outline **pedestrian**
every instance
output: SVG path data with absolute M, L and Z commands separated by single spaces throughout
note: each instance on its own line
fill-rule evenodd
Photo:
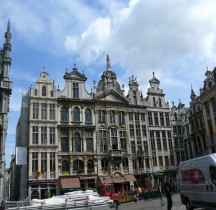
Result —
M 140 185 L 138 188 L 138 197 L 140 201 L 142 198 L 142 189 Z
M 164 189 L 165 187 L 165 195 L 167 199 L 167 210 L 171 210 L 173 203 L 171 193 L 171 186 L 169 181 L 166 181 L 165 185 Z
M 164 194 L 163 190 L 164 192 L 163 186 L 161 182 L 159 182 L 158 188 L 158 192 L 160 197 L 161 203 L 161 207 L 165 206 L 164 205 L 163 200 L 163 192 Z
M 138 190 L 136 186 L 135 188 L 134 193 L 134 198 L 136 200 L 134 200 L 136 204 L 138 195 Z

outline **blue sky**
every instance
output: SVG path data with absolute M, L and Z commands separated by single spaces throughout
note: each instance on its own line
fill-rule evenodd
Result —
M 179 99 L 188 106 L 189 100 L 191 83 L 197 95 L 203 84 L 204 76 L 207 65 L 210 71 L 216 66 L 216 15 L 215 11 L 216 5 L 216 0 L 181 0 L 177 1 L 169 0 L 153 0 L 149 1 L 139 0 L 33 0 L 0 0 L 0 43 L 2 48 L 8 19 L 11 19 L 12 43 L 12 63 L 10 77 L 13 84 L 13 92 L 10 99 L 9 123 L 6 148 L 7 166 L 9 166 L 11 154 L 15 151 L 15 144 L 16 126 L 20 113 L 22 90 L 28 90 L 31 84 L 35 86 L 35 81 L 45 65 L 50 78 L 55 80 L 56 85 L 63 89 L 64 85 L 63 77 L 66 67 L 70 72 L 75 62 L 80 72 L 83 70 L 88 79 L 86 85 L 89 93 L 93 85 L 93 80 L 99 81 L 101 72 L 105 70 L 106 54 L 110 55 L 112 70 L 116 72 L 118 82 L 125 85 L 125 89 L 128 90 L 128 78 L 134 75 L 138 82 L 140 89 L 145 97 L 149 85 L 148 81 L 152 78 L 153 70 L 156 76 L 161 82 L 161 87 L 166 95 L 166 100 L 178 104 Z

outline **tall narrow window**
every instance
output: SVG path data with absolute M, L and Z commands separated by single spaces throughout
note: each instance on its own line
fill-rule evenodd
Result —
M 107 147 L 106 134 L 106 130 L 99 130 L 99 134 L 100 144 L 100 151 L 103 152 L 107 152 Z
M 39 103 L 37 102 L 33 102 L 33 119 L 38 119 L 39 113 Z
M 159 107 L 162 107 L 161 97 L 160 99 L 159 97 Z
M 56 160 L 55 156 L 55 152 L 50 152 L 50 172 L 55 172 L 56 167 L 55 160 Z
M 136 93 L 137 92 L 133 91 L 133 96 L 134 104 L 137 105 L 137 98 Z
M 129 121 L 133 121 L 133 113 L 131 112 L 129 112 Z
M 169 114 L 167 113 L 165 113 L 166 122 L 166 126 L 170 126 Z
M 123 168 L 128 168 L 128 158 L 123 158 L 122 161 Z
M 162 135 L 163 147 L 164 150 L 167 151 L 167 142 L 166 135 L 165 131 L 162 131 Z
M 142 125 L 142 136 L 145 137 L 146 137 L 146 126 L 144 125 Z
M 135 141 L 131 141 L 131 151 L 132 155 L 135 154 L 136 154 L 136 150 Z
M 204 103 L 205 107 L 206 114 L 207 116 L 210 115 L 210 108 L 208 102 L 206 102 Z
M 124 131 L 120 131 L 119 134 L 120 134 L 120 138 L 121 148 L 124 152 L 125 151 L 127 150 L 126 137 L 126 132 Z
M 86 151 L 89 152 L 93 152 L 93 133 L 90 129 L 90 131 L 86 131 Z
M 152 112 L 148 112 L 148 119 L 149 125 L 153 125 L 152 114 Z
M 41 119 L 47 120 L 47 104 L 46 103 L 42 103 L 41 106 Z
M 120 124 L 124 124 L 125 123 L 125 119 L 124 112 L 119 112 L 119 122 Z
M 135 113 L 135 120 L 138 121 L 139 121 L 139 113 Z
M 50 120 L 55 120 L 55 104 L 51 104 L 49 105 L 50 109 L 49 112 L 50 110 Z
M 118 145 L 117 134 L 117 130 L 115 129 L 111 129 L 111 135 L 112 149 L 115 149 L 113 150 L 118 149 Z
M 159 131 L 156 131 L 156 136 L 157 144 L 157 148 L 158 150 L 162 150 L 161 144 L 160 133 Z
M 92 123 L 92 116 L 91 109 L 87 108 L 86 108 L 85 113 L 85 122 L 88 123 Z
M 38 169 L 39 171 L 38 166 L 38 153 L 36 152 L 32 152 L 32 172 L 37 172 Z
M 141 113 L 141 121 L 145 121 L 145 114 L 143 113 Z
M 55 127 L 50 127 L 50 144 L 53 144 L 51 145 L 55 144 Z
M 132 124 L 129 125 L 130 133 L 130 137 L 134 137 L 134 125 Z
M 137 137 L 141 137 L 140 126 L 139 124 L 134 125 L 136 126 L 136 135 Z
M 73 112 L 74 116 L 73 114 L 73 120 L 77 122 L 81 121 L 80 120 L 80 109 L 77 107 L 75 107 Z
M 43 173 L 47 171 L 47 152 L 41 152 L 41 169 Z
M 81 152 L 81 142 L 80 135 L 77 131 L 74 136 L 74 152 Z
M 147 141 L 143 141 L 144 147 L 144 154 L 145 156 L 149 156 L 148 146 L 148 142 Z
M 73 98 L 74 98 L 78 99 L 79 97 L 79 87 L 78 83 L 73 83 Z
M 68 121 L 68 109 L 66 107 L 62 107 L 61 110 L 61 121 Z
M 54 97 L 54 93 L 53 89 L 50 93 L 50 96 L 53 97 Z
M 168 135 L 169 149 L 172 150 L 173 150 L 173 146 L 171 133 L 172 132 L 168 131 Z
M 32 134 L 32 144 L 38 144 L 38 126 L 33 126 L 32 131 L 33 131 Z
M 154 96 L 153 99 L 153 106 L 156 107 L 156 100 Z
M 114 111 L 110 111 L 110 123 L 115 123 L 115 112 Z
M 103 170 L 107 170 L 108 168 L 108 159 L 106 158 L 102 158 L 101 161 L 101 166 Z
M 154 112 L 154 122 L 157 127 L 159 124 L 158 117 L 158 113 L 156 112 Z
M 100 123 L 104 123 L 105 121 L 105 111 L 103 110 L 98 110 L 98 122 Z
M 46 86 L 43 86 L 42 89 L 42 96 L 46 96 Z
M 37 96 L 37 89 L 35 89 L 34 92 L 34 96 Z
M 94 170 L 94 161 L 92 160 L 88 160 L 87 163 L 87 170 L 90 172 Z
M 61 151 L 64 152 L 68 152 L 68 131 L 66 129 L 62 129 L 61 132 Z
M 41 144 L 47 144 L 47 127 L 43 126 L 41 126 Z
M 76 172 L 84 172 L 84 162 L 80 160 L 75 160 L 73 163 L 73 170 Z
M 154 132 L 152 131 L 150 131 L 150 134 L 151 146 L 152 151 L 156 152 L 154 151 L 156 150 L 155 143 Z
M 70 171 L 69 166 L 69 161 L 65 160 L 63 160 L 62 163 L 62 172 L 69 172 Z
M 160 122 L 161 126 L 164 126 L 164 117 L 163 113 L 160 113 Z

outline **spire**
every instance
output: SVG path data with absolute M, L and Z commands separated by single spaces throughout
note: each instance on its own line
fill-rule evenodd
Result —
M 111 65 L 109 55 L 107 55 L 106 63 L 107 61 L 106 69 L 107 71 L 111 71 Z
M 192 83 L 191 85 L 191 93 L 190 97 L 192 100 L 195 99 L 196 95 L 192 87 Z
M 10 40 L 12 36 L 10 30 L 10 18 L 7 25 L 7 31 L 5 33 L 5 43 L 10 44 Z M 7 47 L 6 44 L 5 47 Z

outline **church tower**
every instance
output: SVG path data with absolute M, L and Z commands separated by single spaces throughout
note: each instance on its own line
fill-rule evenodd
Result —
M 6 139 L 8 124 L 9 100 L 10 96 L 12 92 L 12 83 L 10 80 L 9 76 L 9 72 L 11 64 L 11 59 L 10 55 L 12 46 L 11 45 L 10 41 L 12 36 L 10 30 L 10 21 L 8 21 L 7 30 L 5 34 L 5 42 L 3 46 L 3 49 L 0 48 L 0 202 L 5 199 L 4 198 L 5 194 L 4 189 L 4 182 L 5 162 L 5 151 Z

